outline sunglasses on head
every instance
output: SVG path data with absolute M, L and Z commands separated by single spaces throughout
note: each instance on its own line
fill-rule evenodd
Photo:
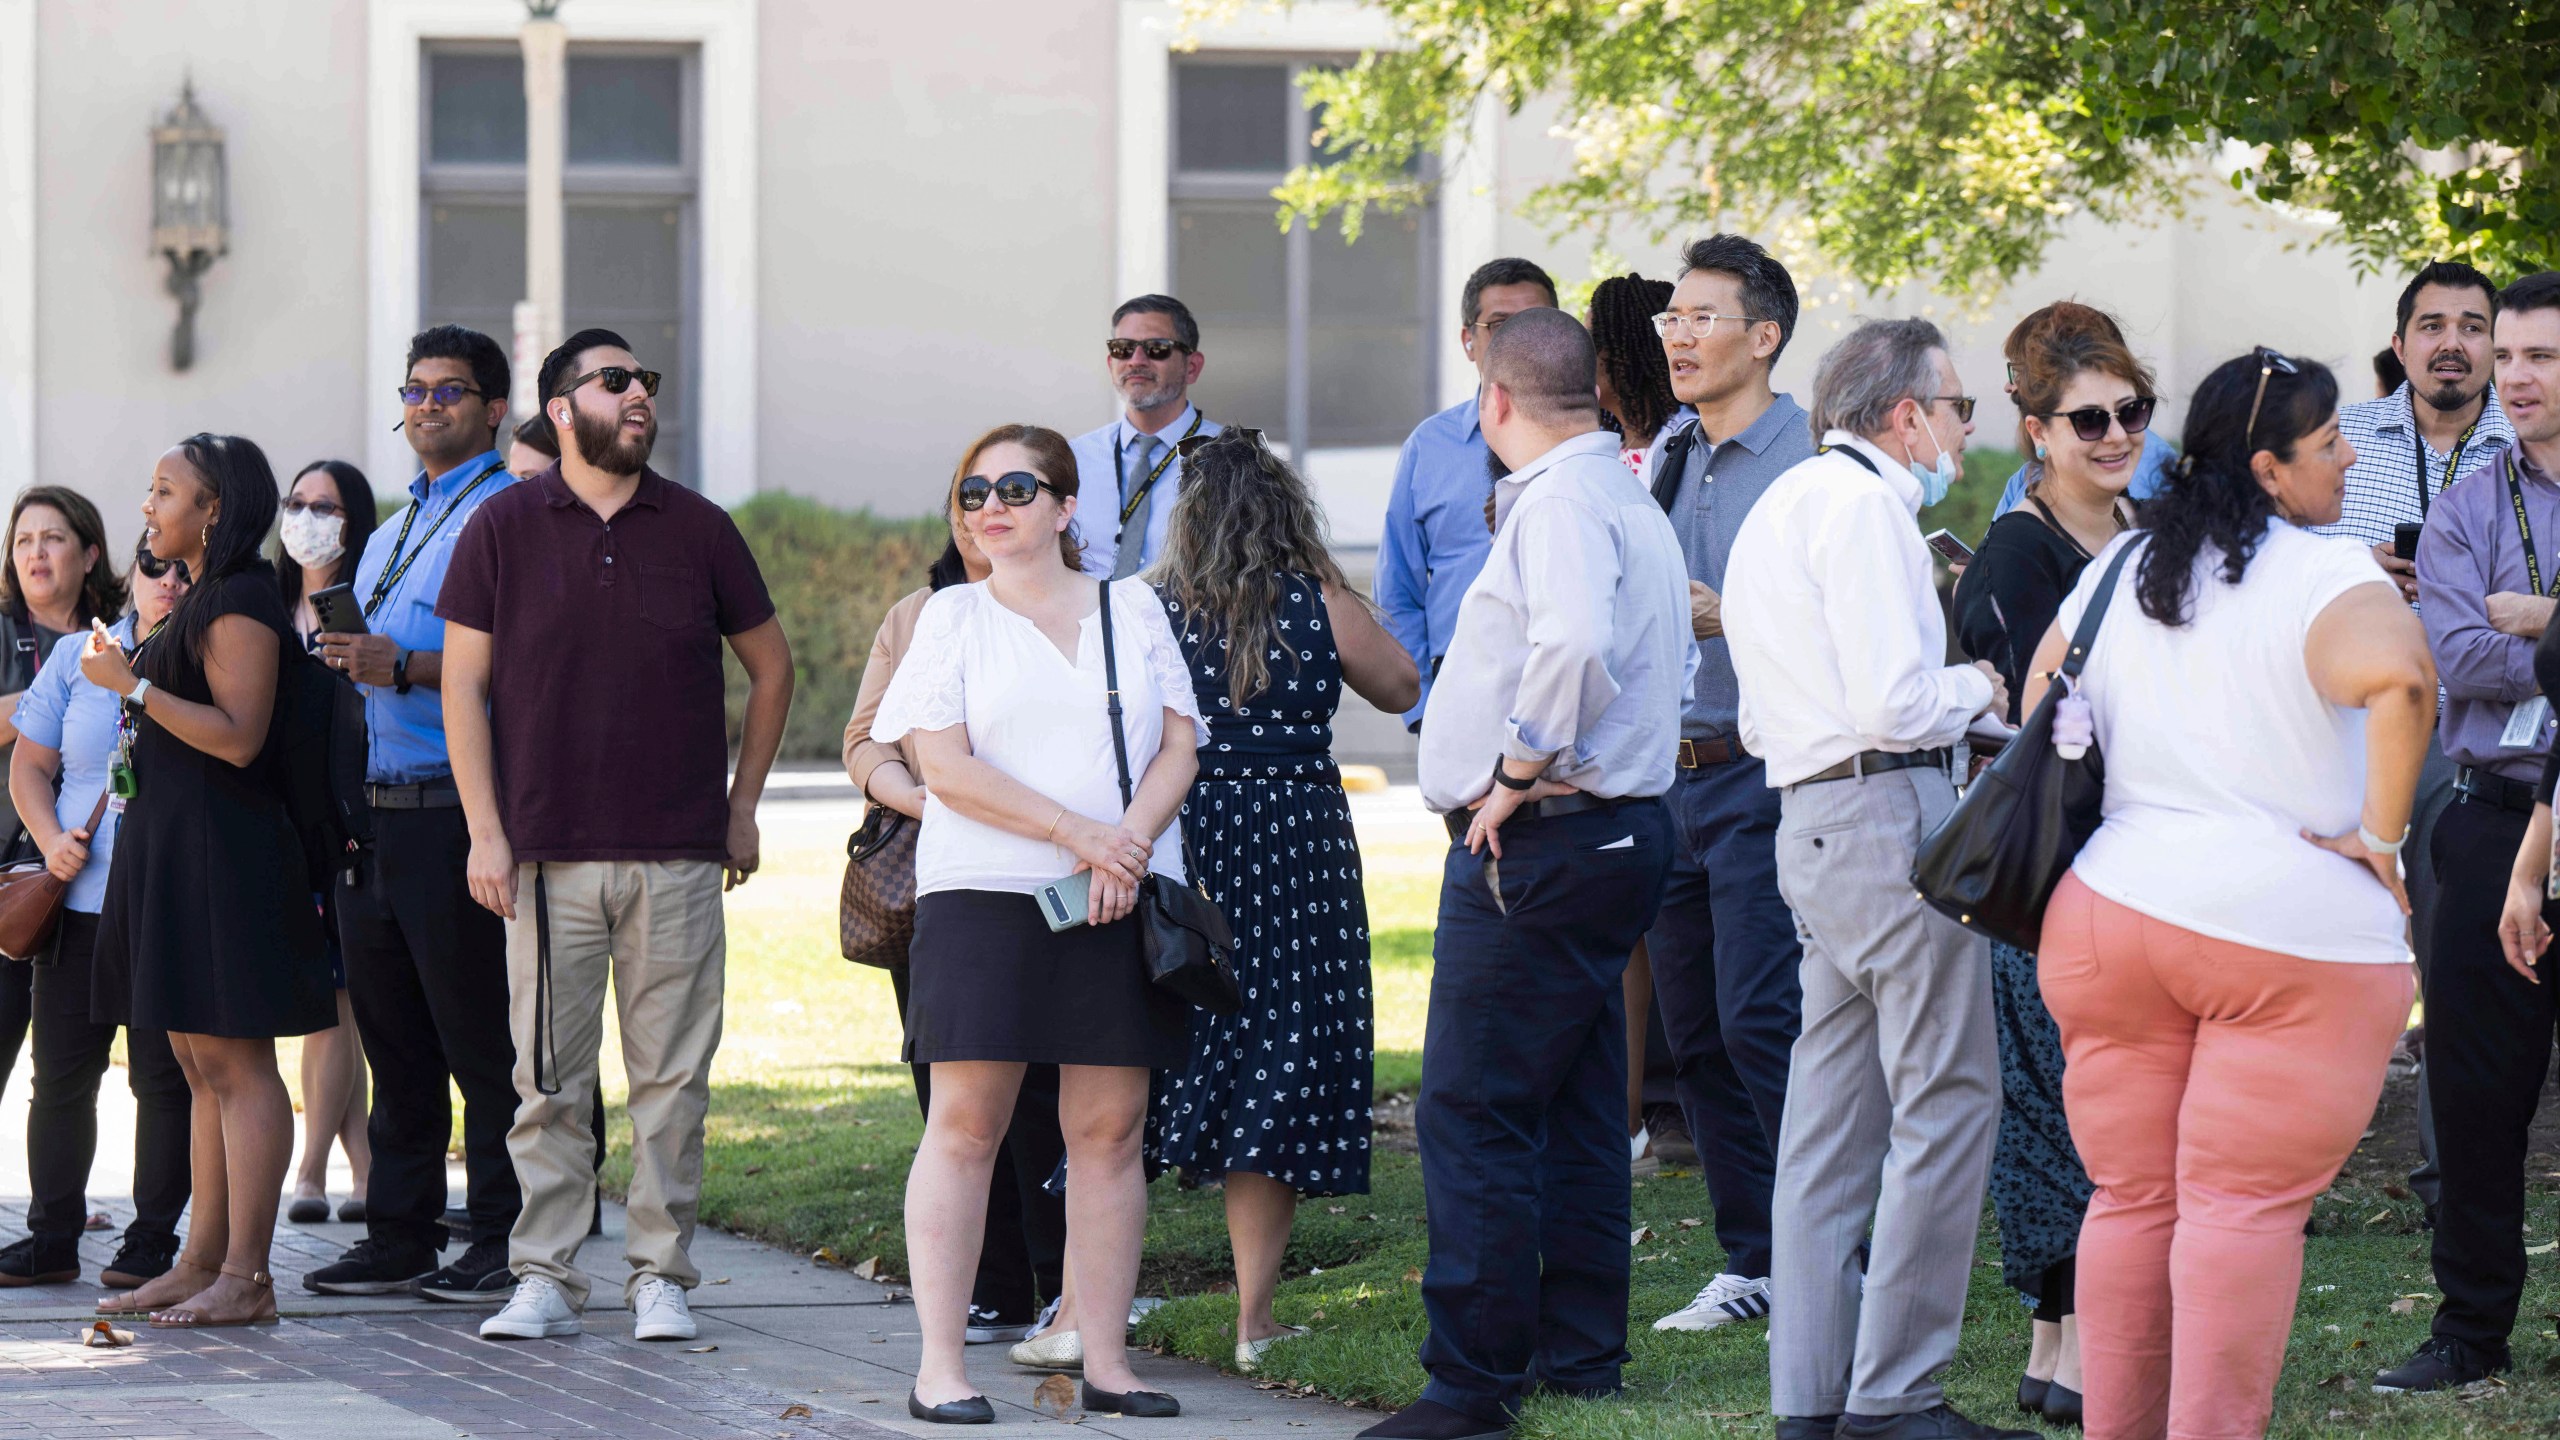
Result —
M 960 482 L 957 499 L 960 509 L 965 512 L 976 512 L 986 505 L 990 496 L 1007 508 L 1020 508 L 1032 505 L 1041 489 L 1063 498 L 1063 492 L 1056 486 L 1027 471 L 1012 471 L 993 478 L 982 475 L 970 475 Z
M 2279 372 L 2292 376 L 2300 374 L 2297 365 L 2283 354 L 2268 347 L 2258 345 L 2253 352 L 2260 363 L 2260 375 L 2244 432 L 2244 451 L 2253 442 L 2255 421 L 2258 417 L 2270 376 Z
M 2040 412 L 2039 418 L 2067 420 L 2080 441 L 2093 443 L 2102 441 L 2109 432 L 2111 422 L 2120 423 L 2128 437 L 2144 433 L 2156 407 L 2156 398 L 2136 396 L 2110 410 L 2096 405 L 2063 412 Z
M 1113 361 L 1125 361 L 1142 352 L 1149 361 L 1162 362 L 1178 354 L 1188 353 L 1193 348 L 1177 340 L 1157 339 L 1139 340 L 1124 338 L 1114 338 L 1106 341 L 1106 353 Z
M 567 382 L 554 392 L 554 398 L 567 395 L 590 380 L 600 380 L 605 391 L 611 394 L 622 394 L 636 378 L 646 394 L 653 397 L 658 393 L 663 378 L 661 372 L 620 366 L 604 366 L 579 376 Z
M 455 406 L 463 396 L 484 396 L 485 392 L 458 381 L 447 381 L 431 385 L 414 382 L 403 384 L 396 393 L 403 404 L 412 406 L 422 404 L 431 396 L 438 405 Z

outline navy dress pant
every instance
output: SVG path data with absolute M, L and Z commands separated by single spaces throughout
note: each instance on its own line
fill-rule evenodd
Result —
M 1615 1393 L 1627 1354 L 1630 1180 L 1624 1137 L 1626 1054 L 1622 973 L 1632 946 L 1653 922 L 1670 859 L 1671 827 L 1664 804 L 1649 797 L 1549 819 L 1517 814 L 1501 828 L 1501 858 L 1452 844 L 1444 869 L 1417 1124 L 1432 1249 L 1422 1289 L 1429 1330 L 1420 1358 L 1431 1378 L 1422 1396 L 1492 1424 L 1509 1423 L 1532 1385 L 1571 1395 Z

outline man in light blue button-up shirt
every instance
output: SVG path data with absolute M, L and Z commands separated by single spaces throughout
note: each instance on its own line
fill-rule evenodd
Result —
M 1070 445 L 1077 461 L 1080 516 L 1072 524 L 1082 546 L 1081 569 L 1097 577 L 1128 577 L 1154 562 L 1165 542 L 1174 499 L 1186 477 L 1176 446 L 1187 437 L 1219 435 L 1223 427 L 1202 415 L 1186 394 L 1205 368 L 1196 321 L 1179 299 L 1163 295 L 1143 295 L 1125 302 L 1114 312 L 1112 337 L 1106 342 L 1106 364 L 1126 410 L 1114 423 L 1075 438 Z

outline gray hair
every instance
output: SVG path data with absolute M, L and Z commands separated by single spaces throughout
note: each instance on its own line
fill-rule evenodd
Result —
M 1812 428 L 1817 436 L 1834 429 L 1864 437 L 1884 429 L 1899 402 L 1912 397 L 1926 403 L 1939 382 L 1931 356 L 1947 348 L 1940 330 L 1928 319 L 1867 319 L 1823 356 L 1813 384 Z

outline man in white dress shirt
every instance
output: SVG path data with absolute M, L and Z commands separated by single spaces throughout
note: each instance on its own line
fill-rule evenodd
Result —
M 1197 322 L 1179 298 L 1150 293 L 1126 301 L 1115 310 L 1105 356 L 1114 388 L 1125 404 L 1122 418 L 1072 440 L 1084 507 L 1073 524 L 1083 546 L 1081 569 L 1098 577 L 1120 578 L 1135 574 L 1160 554 L 1184 468 L 1176 449 L 1184 438 L 1221 434 L 1222 426 L 1203 417 L 1187 396 L 1205 368 Z
M 1744 743 L 1782 794 L 1777 873 L 1802 935 L 1803 1029 L 1792 1056 L 1776 1168 L 1773 1286 L 1788 1302 L 1773 1311 L 1770 1354 L 1778 1440 L 1953 1440 L 2032 1435 L 1982 1426 L 1948 1407 L 1936 1378 L 1954 1359 L 2001 1100 L 1987 943 L 1926 907 L 1908 881 L 1916 844 L 1953 808 L 1949 750 L 1975 716 L 2005 710 L 2004 686 L 1989 664 L 1947 666 L 1944 624 L 1915 515 L 1956 479 L 1972 412 L 1936 327 L 1916 319 L 1867 322 L 1831 350 L 1815 376 L 1812 422 L 1824 448 L 1777 480 L 1747 515 L 1734 543 L 1722 596 Z
M 1661 797 L 1673 781 L 1680 717 L 1698 661 L 1689 623 L 1687 567 L 1669 520 L 1618 459 L 1617 437 L 1599 428 L 1592 340 L 1577 320 L 1557 309 L 1520 312 L 1492 337 L 1480 411 L 1490 454 L 1512 470 L 1494 486 L 1495 531 L 1486 562 L 1464 596 L 1423 727 L 1418 773 L 1425 801 L 1446 818 L 1452 841 L 1444 869 L 1417 1124 L 1432 1245 L 1422 1290 L 1430 1328 L 1420 1356 L 1431 1378 L 1418 1402 L 1363 1435 L 1438 1440 L 1506 1435 L 1530 1388 L 1583 1397 L 1615 1394 L 1627 1356 L 1630 1180 L 1623 1139 L 1626 1052 L 1621 976 L 1634 943 L 1654 921 L 1670 859 L 1671 825 Z

